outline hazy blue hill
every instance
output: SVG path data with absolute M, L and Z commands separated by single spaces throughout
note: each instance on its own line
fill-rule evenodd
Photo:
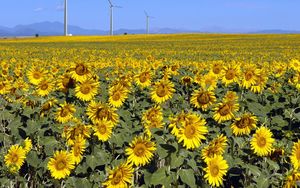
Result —
M 25 25 L 18 25 L 12 28 L 0 26 L 0 36 L 4 37 L 5 36 L 34 36 L 36 33 L 42 36 L 53 35 L 63 35 L 64 25 L 60 22 L 51 22 L 47 21 L 45 22 L 36 23 Z M 277 29 L 272 30 L 250 31 L 241 30 L 235 29 L 227 29 L 219 27 L 211 27 L 207 28 L 204 28 L 200 30 L 172 29 L 174 28 L 152 28 L 149 33 L 163 33 L 167 34 L 172 33 L 300 33 L 300 31 L 276 30 Z M 85 29 L 77 26 L 69 25 L 69 33 L 76 35 L 108 35 L 109 31 L 90 29 Z M 130 34 L 140 34 L 145 33 L 145 29 L 128 29 L 124 28 L 120 29 L 114 31 L 114 34 L 120 35 L 125 33 Z

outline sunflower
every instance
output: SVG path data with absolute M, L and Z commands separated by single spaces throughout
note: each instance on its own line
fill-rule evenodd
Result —
M 128 92 L 129 92 L 126 87 L 121 86 L 123 85 L 117 84 L 119 85 L 115 85 L 109 88 L 109 104 L 110 104 L 115 107 L 117 108 L 121 106 L 122 106 L 122 105 L 128 96 Z
M 152 75 L 150 71 L 151 70 L 147 70 L 145 71 L 144 71 L 135 76 L 135 80 L 136 84 L 142 88 L 143 88 L 147 87 L 151 85 L 151 79 Z
M 86 147 L 86 139 L 85 141 L 84 137 L 80 136 L 76 136 L 76 139 L 75 137 L 74 143 L 71 150 L 71 154 L 73 155 L 75 165 L 78 164 L 79 164 L 83 157 L 82 155 Z
M 50 159 L 47 166 L 48 170 L 50 170 L 52 178 L 59 179 L 65 178 L 70 175 L 71 171 L 71 170 L 75 168 L 74 163 L 74 156 L 66 151 L 56 151 L 53 158 L 50 158 Z
M 300 172 L 294 171 L 292 171 L 292 172 L 288 174 L 285 180 L 285 185 L 284 183 L 283 188 L 296 188 L 298 187 L 297 184 L 298 183 L 300 182 Z
M 11 146 L 4 158 L 5 165 L 9 168 L 11 172 L 15 173 L 16 172 L 20 169 L 24 162 L 26 157 L 26 153 L 27 153 L 21 146 L 17 145 L 12 145 L 14 146 Z
M 216 138 L 210 142 L 208 146 L 204 147 L 201 152 L 202 153 L 202 157 L 206 163 L 210 160 L 216 155 L 223 155 L 224 152 L 226 147 L 227 147 L 227 137 L 222 134 L 218 136 Z
M 152 89 L 151 93 L 151 97 L 153 101 L 159 104 L 164 102 L 169 99 L 172 98 L 173 93 L 175 92 L 174 85 L 171 81 L 164 79 L 161 80 L 155 83 L 154 87 Z
M 0 81 L 0 95 L 4 95 L 8 93 L 9 93 L 10 88 L 11 84 L 7 81 Z
M 212 61 L 211 68 L 211 73 L 212 73 L 217 76 L 219 76 L 221 74 L 224 67 L 222 66 L 224 66 L 222 61 L 214 61 L 213 63 Z
M 134 170 L 131 164 L 126 162 L 124 162 L 112 170 L 110 170 L 108 178 L 103 184 L 107 188 L 123 188 L 130 187 L 132 180 Z
M 236 92 L 232 91 L 227 91 L 227 92 L 224 97 L 223 100 L 223 102 L 226 102 L 224 103 L 229 102 L 238 102 L 238 96 Z
M 205 74 L 202 78 L 200 84 L 201 87 L 205 90 L 210 91 L 214 91 L 216 89 L 218 80 L 218 77 L 212 73 L 207 73 L 209 74 Z
M 24 140 L 24 148 L 26 155 L 32 148 L 32 143 L 31 139 L 27 138 Z
M 249 113 L 245 113 L 240 117 L 236 118 L 234 122 L 231 126 L 232 131 L 235 136 L 245 135 L 249 135 L 252 129 L 256 128 L 256 124 L 258 120 L 257 120 L 256 116 L 253 115 Z
M 56 113 L 56 120 L 61 123 L 65 123 L 69 121 L 73 118 L 73 114 L 74 114 L 76 110 L 74 105 L 73 104 L 69 104 L 66 102 L 63 103 L 65 104 L 60 104 L 61 107 L 59 108 L 58 109 Z
M 291 163 L 292 163 L 295 170 L 300 169 L 300 141 L 299 139 L 297 143 L 294 143 L 291 156 L 290 157 Z
M 257 72 L 256 68 L 254 64 L 250 64 L 252 65 L 245 65 L 242 73 L 241 76 L 240 86 L 241 86 L 246 89 L 248 89 L 253 85 L 255 84 L 255 76 L 257 73 L 255 72 Z
M 184 85 L 191 85 L 193 82 L 193 78 L 190 76 L 183 76 L 181 79 L 181 83 Z
M 79 82 L 82 82 L 90 78 L 92 74 L 91 73 L 87 64 L 81 63 L 78 63 L 74 64 L 71 68 L 70 74 L 73 79 Z
M 273 137 L 272 139 L 272 133 L 268 128 L 264 127 L 259 127 L 261 128 L 257 129 L 251 140 L 250 145 L 251 143 L 251 148 L 254 152 L 256 154 L 259 156 L 267 156 L 272 153 L 273 148 L 273 144 L 275 141 Z
M 222 102 L 224 103 L 219 103 L 215 109 L 214 109 L 215 111 L 213 116 L 214 120 L 218 122 L 219 123 L 230 120 L 233 118 L 234 118 L 234 113 L 237 112 L 239 108 L 239 104 L 234 102 Z
M 162 110 L 160 106 L 155 106 L 149 109 L 145 112 L 143 114 L 142 118 L 142 122 L 145 128 L 145 131 L 148 136 L 151 136 L 151 129 L 154 128 L 162 128 L 164 124 L 163 121 L 163 114 Z
M 68 145 L 70 146 L 74 145 L 75 142 L 77 137 L 79 136 L 85 139 L 90 137 L 90 130 L 91 126 L 90 125 L 86 125 L 79 121 L 80 120 L 75 120 L 75 126 L 65 126 L 61 137 L 66 138 L 67 142 Z
M 75 96 L 81 100 L 84 101 L 91 101 L 94 97 L 98 93 L 99 83 L 92 79 L 87 79 L 83 81 L 75 87 Z
M 225 85 L 226 86 L 227 86 L 232 83 L 237 82 L 238 82 L 239 79 L 240 69 L 238 65 L 228 65 L 230 66 L 226 66 L 223 70 L 223 74 L 222 72 L 223 78 L 222 76 L 222 81 Z
M 289 67 L 290 67 L 295 71 L 300 71 L 300 61 L 296 59 L 292 59 L 289 63 Z
M 155 143 L 151 142 L 149 138 L 139 137 L 135 137 L 133 141 L 129 144 L 129 146 L 125 151 L 128 156 L 128 160 L 131 164 L 132 163 L 137 166 L 143 166 L 149 163 L 151 159 L 154 155 L 153 153 L 156 149 Z
M 190 101 L 196 108 L 200 108 L 204 111 L 206 111 L 208 107 L 212 105 L 212 104 L 216 102 L 216 98 L 214 93 L 210 91 L 206 91 L 202 89 L 200 90 L 195 90 L 192 94 L 191 101 Z
M 104 119 L 97 121 L 92 127 L 92 128 L 94 131 L 94 135 L 98 137 L 99 140 L 104 142 L 108 140 L 111 137 L 113 126 L 112 122 L 107 120 L 108 119 Z
M 300 71 L 298 72 L 296 72 L 296 73 L 289 82 L 295 86 L 293 87 L 296 87 L 300 92 Z
M 89 105 L 86 113 L 93 123 L 95 123 L 100 120 L 102 120 L 106 118 L 109 122 L 110 120 L 114 126 L 118 123 L 118 115 L 115 108 L 109 107 L 109 105 L 99 102 L 92 101 Z
M 38 95 L 44 97 L 42 96 L 47 96 L 52 90 L 53 92 L 54 84 L 54 83 L 50 81 L 43 79 L 37 84 L 37 93 Z
M 178 115 L 174 117 L 175 116 L 171 116 L 169 119 L 170 123 L 168 127 L 171 129 L 171 134 L 175 135 L 175 136 L 179 134 L 179 128 L 181 128 L 186 121 L 188 121 L 190 114 L 191 113 L 185 113 L 183 110 L 182 112 L 178 114 Z
M 74 88 L 75 86 L 75 81 L 72 77 L 71 79 L 71 75 L 68 73 L 64 73 L 66 74 L 61 75 L 58 81 L 58 87 L 61 91 L 66 93 L 67 92 L 69 88 Z
M 250 90 L 255 93 L 262 93 L 262 92 L 266 86 L 268 79 L 268 77 L 266 73 L 266 70 L 260 70 L 255 76 L 255 84 L 251 86 Z
M 226 160 L 224 160 L 222 156 L 218 155 L 215 155 L 212 159 L 207 162 L 207 167 L 203 170 L 207 173 L 204 176 L 204 177 L 208 182 L 211 186 L 215 186 L 218 187 L 222 185 L 223 180 L 223 176 L 226 175 L 227 172 L 229 167 Z
M 45 77 L 46 79 L 46 73 L 47 73 L 44 69 L 33 66 L 33 67 L 30 68 L 27 72 L 27 76 L 30 83 L 34 85 L 38 85 L 40 81 L 42 81 Z
M 206 121 L 199 116 L 199 115 L 191 113 L 189 113 L 186 118 L 178 129 L 178 131 L 176 135 L 175 135 L 178 139 L 178 143 L 179 143 L 183 142 L 183 146 L 187 148 L 188 149 L 194 149 L 199 147 L 201 143 L 201 139 L 205 140 L 206 138 L 204 135 L 208 133 L 208 130 L 206 126 L 205 127 Z
M 50 111 L 53 106 L 58 103 L 58 102 L 56 98 L 52 98 L 46 101 L 46 102 L 42 104 L 40 112 L 41 117 L 43 117 L 46 113 Z

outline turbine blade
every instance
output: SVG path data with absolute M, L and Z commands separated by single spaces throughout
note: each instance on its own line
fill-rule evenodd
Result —
M 114 5 L 112 3 L 111 0 L 108 0 L 108 1 L 111 7 L 112 6 Z

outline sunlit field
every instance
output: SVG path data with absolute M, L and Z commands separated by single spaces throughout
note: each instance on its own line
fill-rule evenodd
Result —
M 300 35 L 269 35 L 173 34 L 171 35 L 136 35 L 89 37 L 48 37 L 8 39 L 0 39 L 0 187 L 167 187 L 257 187 L 261 188 L 276 187 L 296 187 L 300 177 Z

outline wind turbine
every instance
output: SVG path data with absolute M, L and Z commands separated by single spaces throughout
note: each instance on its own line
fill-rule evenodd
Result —
M 149 14 L 145 11 L 144 11 L 146 18 L 146 33 L 149 34 L 149 18 L 154 18 L 154 17 L 147 15 Z
M 64 3 L 64 35 L 67 36 L 68 36 L 68 28 L 67 23 L 68 25 L 67 21 L 68 23 L 67 14 L 67 0 L 65 0 Z
M 111 0 L 108 0 L 108 1 L 110 5 L 110 34 L 112 37 L 113 33 L 113 8 L 123 8 L 121 6 L 117 6 L 112 4 Z

